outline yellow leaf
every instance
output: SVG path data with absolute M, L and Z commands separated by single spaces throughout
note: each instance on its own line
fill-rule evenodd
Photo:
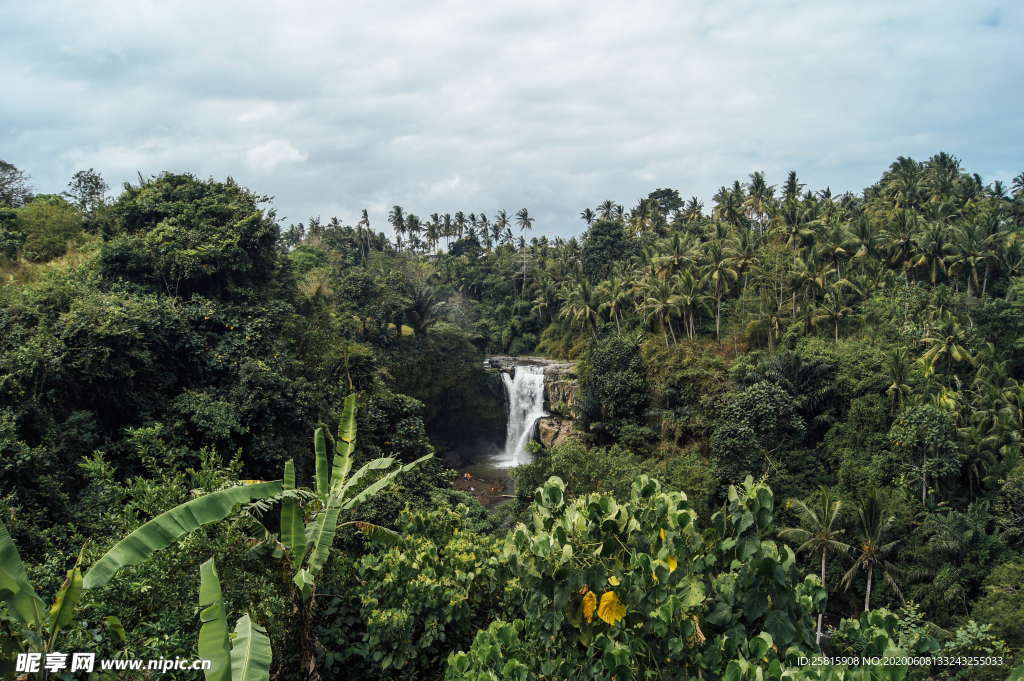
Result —
M 666 537 L 666 533 L 664 528 L 661 528 L 659 531 L 660 540 L 665 541 Z
M 588 624 L 591 623 L 593 619 L 593 615 L 597 605 L 596 595 L 592 591 L 588 591 L 583 598 L 582 603 L 582 613 Z
M 614 586 L 618 586 L 620 585 L 620 581 L 617 577 L 613 575 L 608 578 L 608 581 L 610 585 Z
M 666 563 L 668 566 L 670 573 L 674 572 L 678 566 L 678 562 L 676 556 L 668 556 L 666 559 Z
M 602 595 L 598 609 L 598 617 L 610 625 L 614 625 L 618 621 L 625 617 L 626 611 L 626 607 L 621 603 L 614 591 L 608 591 Z

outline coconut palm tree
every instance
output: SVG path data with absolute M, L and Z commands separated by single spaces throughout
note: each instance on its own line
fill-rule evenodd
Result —
M 600 300 L 596 292 L 587 280 L 583 279 L 570 286 L 564 287 L 561 292 L 562 306 L 559 312 L 559 317 L 568 320 L 572 326 L 589 329 L 593 337 L 597 338 L 597 327 L 600 316 Z
M 857 552 L 855 562 L 842 578 L 843 587 L 848 590 L 858 570 L 867 572 L 864 605 L 864 612 L 870 611 L 874 576 L 876 571 L 880 571 L 883 578 L 902 599 L 902 595 L 895 578 L 897 571 L 896 566 L 889 561 L 889 557 L 899 540 L 886 541 L 894 520 L 892 516 L 886 513 L 882 499 L 877 490 L 872 489 L 856 508 L 856 536 L 853 545 Z
M 580 214 L 580 217 L 585 223 L 588 227 L 593 223 L 596 218 L 596 214 L 592 209 L 588 207 L 583 210 Z
M 892 213 L 889 226 L 885 233 L 884 243 L 889 252 L 890 263 L 902 266 L 906 279 L 909 283 L 909 270 L 913 265 L 913 256 L 917 248 L 917 241 L 919 230 L 919 218 L 916 213 L 905 209 L 898 209 Z
M 972 298 L 982 290 L 979 271 L 983 270 L 987 272 L 987 266 L 994 258 L 994 254 L 981 222 L 971 221 L 960 225 L 953 235 L 954 242 L 949 260 L 949 270 L 951 274 L 963 274 L 966 280 L 968 297 Z
M 797 551 L 820 555 L 820 576 L 823 587 L 828 591 L 826 570 L 829 552 L 844 553 L 850 550 L 850 546 L 839 539 L 845 530 L 836 526 L 844 507 L 843 501 L 837 497 L 827 488 L 822 487 L 810 498 L 809 503 L 792 498 L 788 503 L 788 507 L 796 512 L 800 526 L 784 528 L 779 532 L 782 538 L 799 543 Z M 816 635 L 816 644 L 820 647 L 824 611 L 818 613 Z
M 774 351 L 774 341 L 780 337 L 785 318 L 783 309 L 772 296 L 763 294 L 760 309 L 758 316 L 749 323 L 746 329 L 748 336 L 763 330 L 767 337 L 769 352 Z
M 831 286 L 817 308 L 817 313 L 813 319 L 814 324 L 826 321 L 832 322 L 834 329 L 834 341 L 838 344 L 840 324 L 854 315 L 854 309 L 850 304 L 844 292 L 846 288 L 853 288 L 851 284 L 845 280 L 840 280 Z
M 885 367 L 887 378 L 890 382 L 885 392 L 889 396 L 892 406 L 892 411 L 895 413 L 905 405 L 913 390 L 910 384 L 912 369 L 908 351 L 904 348 L 895 348 L 887 354 Z
M 648 323 L 656 322 L 661 329 L 667 346 L 668 346 L 670 334 L 673 345 L 676 341 L 672 321 L 679 316 L 679 310 L 671 283 L 657 277 L 651 277 L 644 280 L 641 285 L 643 299 L 638 309 Z
M 953 247 L 949 239 L 949 230 L 947 226 L 938 222 L 930 224 L 919 237 L 917 247 L 917 253 L 912 262 L 913 267 L 923 267 L 927 271 L 929 283 L 935 285 L 946 275 L 948 261 L 953 251 Z
M 691 341 L 695 338 L 697 317 L 700 312 L 707 309 L 708 298 L 704 292 L 705 286 L 703 279 L 695 276 L 692 270 L 685 270 L 675 275 L 672 281 L 672 288 L 673 292 L 672 303 L 680 312 L 684 320 L 687 336 Z
M 597 287 L 599 296 L 602 301 L 600 308 L 607 312 L 610 319 L 614 320 L 617 331 L 621 331 L 621 318 L 623 310 L 632 302 L 632 295 L 630 282 L 626 278 L 613 274 L 610 278 L 601 282 Z
M 756 225 L 759 232 L 763 231 L 768 221 L 768 216 L 773 207 L 774 201 L 774 185 L 768 185 L 763 172 L 759 171 L 750 174 L 750 181 L 747 187 L 747 196 L 744 204 L 748 218 Z
M 389 213 L 388 220 L 394 229 L 396 236 L 396 248 L 400 251 L 402 247 L 402 234 L 404 233 L 406 224 L 405 213 L 401 206 L 395 204 Z
M 952 362 L 965 362 L 974 366 L 974 360 L 963 345 L 961 326 L 952 314 L 945 312 L 941 318 L 940 327 L 934 335 L 922 338 L 922 343 L 927 344 L 928 348 L 919 360 L 928 375 L 933 374 L 938 364 L 944 363 L 947 382 L 952 375 Z
M 728 253 L 719 240 L 709 241 L 705 250 L 705 259 L 707 263 L 704 276 L 709 286 L 711 295 L 715 302 L 715 316 L 716 340 L 720 341 L 721 301 L 738 278 L 738 273 L 732 266 Z

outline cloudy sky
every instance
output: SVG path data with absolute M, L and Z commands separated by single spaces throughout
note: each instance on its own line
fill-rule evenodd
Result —
M 873 182 L 898 154 L 924 158 L 941 149 L 953 153 L 986 179 L 1008 179 L 1024 169 L 1024 90 L 1019 63 L 1024 27 L 1024 2 L 914 0 L 735 2 L 729 0 L 565 3 L 543 0 L 508 2 L 187 2 L 40 1 L 5 4 L 0 22 L 0 157 L 28 172 L 37 191 L 61 191 L 74 170 L 94 167 L 113 185 L 164 170 L 234 178 L 258 192 L 271 195 L 284 222 L 332 214 L 352 223 L 364 206 L 381 230 L 387 208 L 396 203 L 416 213 L 531 209 L 538 232 L 569 234 L 580 231 L 579 211 L 609 197 L 629 206 L 654 188 L 668 186 L 709 201 L 716 188 L 760 169 L 776 184 L 793 168 L 810 187 L 859 190 Z

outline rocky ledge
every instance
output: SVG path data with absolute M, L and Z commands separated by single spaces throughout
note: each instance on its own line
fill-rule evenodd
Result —
M 538 420 L 536 431 L 537 440 L 547 449 L 559 446 L 569 440 L 573 433 L 573 421 L 569 419 L 557 417 L 545 417 Z

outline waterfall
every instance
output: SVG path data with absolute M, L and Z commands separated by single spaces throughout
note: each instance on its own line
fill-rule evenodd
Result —
M 544 366 L 519 365 L 514 367 L 512 376 L 504 372 L 500 374 L 508 395 L 509 414 L 505 446 L 501 455 L 495 463 L 502 468 L 514 467 L 529 462 L 531 458 L 527 450 L 527 444 L 531 440 L 537 420 L 547 415 L 544 409 Z

